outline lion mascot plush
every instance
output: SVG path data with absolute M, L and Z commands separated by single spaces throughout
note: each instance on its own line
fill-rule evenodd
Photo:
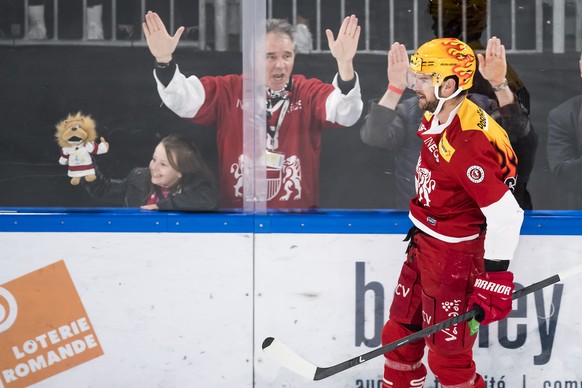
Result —
M 95 121 L 89 116 L 79 112 L 75 115 L 69 114 L 67 118 L 59 122 L 56 126 L 57 130 L 55 134 L 56 140 L 61 148 L 61 152 L 59 162 L 62 165 L 68 165 L 68 176 L 71 177 L 70 183 L 73 185 L 78 185 L 83 177 L 88 182 L 93 182 L 96 178 L 92 155 L 105 154 L 109 149 L 109 145 L 103 137 L 100 138 L 101 142 L 96 144 L 97 134 Z

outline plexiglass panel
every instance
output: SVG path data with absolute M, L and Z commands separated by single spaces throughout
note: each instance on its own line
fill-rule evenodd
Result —
M 424 43 L 436 37 L 453 35 L 465 40 L 478 53 L 486 47 L 490 37 L 498 37 L 505 46 L 510 84 L 527 113 L 529 136 L 520 160 L 533 209 L 582 209 L 582 191 L 581 98 L 582 7 L 579 1 L 515 0 L 366 0 L 299 0 L 242 2 L 238 0 L 115 1 L 27 0 L 0 3 L 0 128 L 5 136 L 0 161 L 0 207 L 157 207 L 162 210 L 311 211 L 315 209 L 406 209 L 406 202 L 414 193 L 415 148 L 406 142 L 383 144 L 362 138 L 361 129 L 387 88 L 387 52 L 394 41 L 403 43 L 409 55 Z M 338 105 L 355 86 L 349 82 L 337 84 L 338 63 L 329 47 L 327 29 L 337 40 L 345 16 L 356 15 L 361 31 L 353 63 L 360 91 L 361 110 L 355 121 L 346 116 L 351 104 Z M 170 35 L 182 34 L 171 56 L 181 76 L 165 72 L 149 48 L 142 27 L 147 11 L 155 11 Z M 78 112 L 94 120 L 96 135 L 83 153 L 76 149 L 87 140 L 71 135 L 69 145 L 57 142 L 57 126 L 67 120 L 70 126 Z M 262 29 L 266 19 L 283 19 L 295 27 L 292 63 Z M 191 159 L 166 147 L 162 156 L 155 153 L 160 142 L 171 134 L 187 141 Z M 421 116 L 403 117 L 406 137 L 413 139 Z M 495 97 L 490 86 L 479 81 L 473 91 Z M 154 165 L 169 154 L 169 174 Z M 190 177 L 177 186 L 172 179 L 171 170 Z M 276 82 L 291 76 L 295 81 L 276 91 Z M 416 97 L 412 89 L 406 89 L 400 102 Z M 384 119 L 387 134 L 392 120 Z

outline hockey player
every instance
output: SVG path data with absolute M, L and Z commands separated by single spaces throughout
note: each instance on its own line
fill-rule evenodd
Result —
M 390 86 L 380 99 L 370 100 L 370 109 L 360 130 L 361 139 L 366 144 L 391 150 L 394 156 L 394 184 L 395 188 L 393 208 L 408 209 L 409 202 L 416 192 L 414 177 L 418 157 L 422 142 L 416 133 L 422 119 L 422 110 L 419 106 L 417 95 L 402 99 L 406 84 L 406 75 L 409 67 L 407 58 L 406 48 L 403 44 L 394 43 L 388 53 L 388 64 L 387 73 Z M 523 210 L 531 210 L 532 204 L 530 195 L 526 188 L 534 165 L 535 153 L 537 146 L 537 136 L 529 118 L 529 114 L 505 80 L 509 69 L 505 56 L 505 51 L 497 48 L 503 46 L 497 37 L 491 37 L 483 54 L 477 55 L 479 68 L 475 75 L 481 74 L 482 84 L 486 83 L 495 88 L 493 99 L 476 91 L 475 82 L 466 96 L 482 108 L 502 126 L 508 134 L 512 146 L 519 160 L 516 187 L 512 192 Z M 486 54 L 499 50 L 501 55 L 496 57 Z
M 414 225 L 407 237 L 409 241 L 406 260 L 402 267 L 390 310 L 389 319 L 383 328 L 382 343 L 387 344 L 421 329 L 460 314 L 476 305 L 482 309 L 478 319 L 484 325 L 504 318 L 512 309 L 513 274 L 507 269 L 518 242 L 523 213 L 511 192 L 515 184 L 517 160 L 505 130 L 465 95 L 471 86 L 476 67 L 475 55 L 468 45 L 456 38 L 439 38 L 422 45 L 411 58 L 408 85 L 419 96 L 419 106 L 426 112 L 417 133 L 423 143 L 416 169 L 416 196 L 411 200 L 409 216 Z M 428 347 L 428 365 L 444 388 L 484 388 L 484 380 L 477 372 L 471 353 L 476 336 L 471 336 L 468 324 L 464 322 L 386 354 L 383 388 L 423 387 L 427 371 L 422 362 L 425 347 Z M 488 55 L 500 55 L 493 49 Z

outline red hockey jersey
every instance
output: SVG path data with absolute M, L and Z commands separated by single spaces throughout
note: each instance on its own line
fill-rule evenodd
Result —
M 284 117 L 271 144 L 270 151 L 279 156 L 281 163 L 279 168 L 267 167 L 267 207 L 272 208 L 313 208 L 319 205 L 319 174 L 321 135 L 321 129 L 354 125 L 359 118 L 363 107 L 358 83 L 347 95 L 342 95 L 337 86 L 314 79 L 308 79 L 300 75 L 293 75 L 291 95 Z M 166 89 L 158 82 L 158 90 L 165 104 L 180 116 L 201 125 L 214 126 L 217 131 L 221 201 L 221 208 L 240 208 L 243 204 L 243 141 L 242 76 L 237 75 L 198 77 L 192 76 L 187 78 L 177 71 L 174 78 Z M 278 122 L 281 108 L 273 114 L 268 123 L 274 125 Z
M 436 238 L 449 242 L 458 242 L 476 238 L 485 226 L 486 220 L 482 210 L 500 201 L 515 184 L 516 176 L 517 158 L 512 148 L 507 134 L 504 129 L 480 108 L 467 98 L 450 114 L 448 122 L 439 125 L 432 114 L 426 113 L 418 132 L 423 144 L 415 175 L 417 195 L 410 202 L 410 218 L 417 227 Z M 491 218 L 501 216 L 502 211 L 491 212 Z M 510 207 L 517 213 L 521 212 L 518 206 L 515 210 L 512 203 Z

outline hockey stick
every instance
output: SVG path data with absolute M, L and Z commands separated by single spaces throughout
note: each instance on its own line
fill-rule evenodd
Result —
M 474 308 L 460 315 L 446 320 L 390 343 L 351 359 L 330 367 L 318 367 L 304 359 L 295 353 L 288 347 L 273 337 L 267 337 L 263 342 L 262 347 L 264 352 L 271 358 L 290 370 L 310 380 L 321 380 L 358 365 L 378 356 L 382 355 L 412 342 L 423 338 L 461 322 L 470 320 L 478 314 L 479 308 Z M 581 272 L 582 272 L 582 264 L 516 291 L 512 295 L 512 299 L 514 300 L 558 282 Z

